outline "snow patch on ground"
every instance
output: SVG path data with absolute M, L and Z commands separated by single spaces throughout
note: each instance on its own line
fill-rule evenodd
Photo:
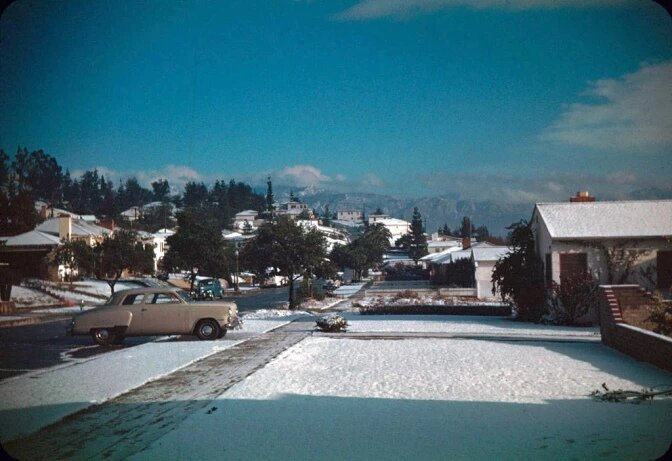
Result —
M 457 339 L 420 339 L 368 341 L 311 337 L 284 352 L 275 360 L 207 405 L 219 411 L 193 414 L 182 425 L 130 459 L 208 459 L 224 455 L 238 459 L 561 459 L 652 459 L 663 454 L 672 438 L 672 400 L 661 400 L 642 405 L 612 404 L 592 400 L 586 396 L 604 382 L 611 388 L 635 389 L 672 381 L 670 374 L 628 358 L 601 345 L 581 343 L 514 343 Z M 195 433 L 200 443 L 193 443 Z
M 479 334 L 488 335 L 492 334 L 507 335 L 542 335 L 599 337 L 599 327 L 572 327 L 547 325 L 513 321 L 506 318 L 479 316 L 407 315 L 362 315 L 352 312 L 348 312 L 343 315 L 349 323 L 348 332 L 372 332 L 389 333 L 410 332 Z
M 245 313 L 241 316 L 244 321 L 253 320 L 259 320 L 276 319 L 281 318 L 289 322 L 297 318 L 311 314 L 305 311 L 277 309 L 259 309 L 255 311 Z
M 357 303 L 363 307 L 389 305 L 421 305 L 444 306 L 466 306 L 470 305 L 487 306 L 505 306 L 509 304 L 493 301 L 484 301 L 472 298 L 468 298 L 452 296 L 441 296 L 436 293 L 432 294 L 426 294 L 422 293 L 415 297 L 406 297 L 393 294 L 387 295 L 367 296 Z

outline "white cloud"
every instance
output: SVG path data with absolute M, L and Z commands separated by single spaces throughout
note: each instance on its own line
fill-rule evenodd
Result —
M 205 181 L 205 179 L 200 173 L 189 167 L 170 164 L 164 166 L 160 169 L 156 170 L 134 171 L 121 171 L 113 170 L 104 166 L 99 166 L 95 168 L 100 176 L 104 176 L 108 181 L 112 180 L 116 188 L 121 180 L 123 182 L 132 177 L 136 178 L 141 186 L 151 189 L 151 183 L 159 179 L 163 179 L 167 180 L 173 193 L 177 193 L 183 191 L 185 184 L 190 181 Z M 85 172 L 82 170 L 76 170 L 71 173 L 71 178 L 78 178 Z
M 348 21 L 353 20 L 365 20 L 386 17 L 404 18 L 415 15 L 427 13 L 445 8 L 461 6 L 477 9 L 491 8 L 512 10 L 547 9 L 567 7 L 607 6 L 623 3 L 629 0 L 510 0 L 506 1 L 500 0 L 364 0 L 345 10 L 335 15 L 335 19 Z
M 310 165 L 296 165 L 283 168 L 272 175 L 273 178 L 277 178 L 280 182 L 284 182 L 301 187 L 304 187 L 312 185 L 319 185 L 332 182 L 332 178 L 322 173 L 320 169 Z
M 605 79 L 594 82 L 583 92 L 583 96 L 594 99 L 594 102 L 568 104 L 559 119 L 542 133 L 541 139 L 548 142 L 606 150 L 619 150 L 640 151 L 672 146 L 672 60 L 662 63 L 651 65 L 644 65 L 637 71 L 617 79 Z
M 378 176 L 372 173 L 367 173 L 364 177 L 362 181 L 362 185 L 368 188 L 369 187 L 382 187 L 384 184 L 383 180 Z
M 548 201 L 566 201 L 579 191 L 588 191 L 600 200 L 626 199 L 633 190 L 652 188 L 669 189 L 668 180 L 649 176 L 640 176 L 628 170 L 601 174 L 588 174 L 580 172 L 568 172 L 536 177 L 528 177 L 499 174 L 454 174 L 441 172 L 420 176 L 420 183 L 425 189 L 425 195 L 448 195 L 476 200 L 493 200 L 506 203 L 530 203 Z

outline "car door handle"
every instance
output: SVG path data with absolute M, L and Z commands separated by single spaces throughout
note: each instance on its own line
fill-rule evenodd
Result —
M 147 308 L 142 308 L 141 310 L 142 312 L 147 311 Z

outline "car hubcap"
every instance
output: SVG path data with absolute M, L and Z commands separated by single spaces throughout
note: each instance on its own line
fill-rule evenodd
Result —
M 105 341 L 109 339 L 109 334 L 108 330 L 98 330 L 96 334 L 99 339 Z
M 201 333 L 205 336 L 212 336 L 214 332 L 214 328 L 210 325 L 208 324 L 201 326 Z

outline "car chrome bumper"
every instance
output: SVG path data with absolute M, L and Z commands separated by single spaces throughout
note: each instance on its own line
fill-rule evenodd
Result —
M 238 316 L 236 315 L 231 318 L 231 319 L 229 323 L 229 328 L 232 329 L 242 329 L 243 324 L 243 320 Z

